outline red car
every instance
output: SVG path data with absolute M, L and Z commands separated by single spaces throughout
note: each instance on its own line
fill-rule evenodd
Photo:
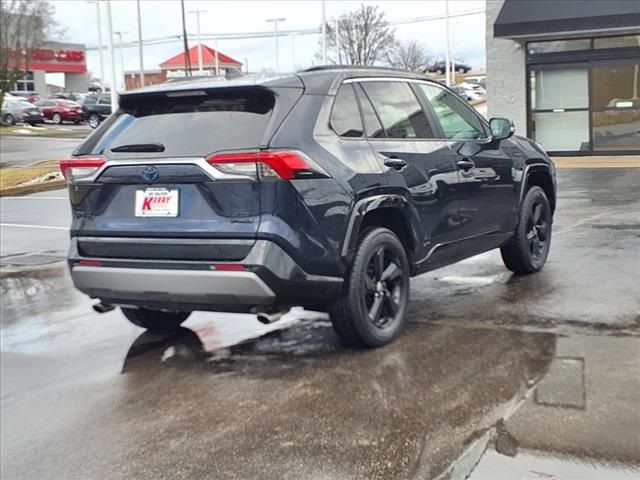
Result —
M 77 124 L 81 122 L 82 108 L 78 103 L 62 99 L 47 99 L 36 102 L 35 105 L 40 108 L 46 120 L 50 120 L 57 124 L 61 124 L 64 121 L 71 121 Z

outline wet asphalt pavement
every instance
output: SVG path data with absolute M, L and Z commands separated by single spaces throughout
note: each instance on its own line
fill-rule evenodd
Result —
M 463 479 L 481 480 L 512 479 L 640 479 L 640 169 L 559 170 L 559 198 L 550 259 L 541 274 L 514 278 L 502 265 L 498 252 L 490 252 L 412 280 L 411 326 L 393 345 L 372 351 L 352 351 L 341 348 L 325 316 L 296 310 L 268 328 L 246 315 L 195 313 L 173 337 L 152 336 L 126 322 L 117 311 L 99 315 L 90 311 L 91 301 L 73 290 L 64 264 L 56 261 L 66 248 L 66 232 L 56 228 L 67 224 L 68 211 L 63 192 L 45 192 L 38 199 L 1 199 L 2 268 L 0 276 L 1 308 L 1 475 L 3 479 L 202 479 Z

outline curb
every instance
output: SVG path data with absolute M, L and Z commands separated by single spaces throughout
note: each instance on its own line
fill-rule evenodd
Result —
M 597 168 L 601 169 L 614 168 L 640 168 L 640 156 L 609 156 L 571 157 L 551 157 L 557 169 L 592 169 Z
M 67 185 L 65 180 L 55 180 L 57 181 L 45 182 L 39 184 L 25 185 L 12 187 L 0 190 L 0 197 L 17 196 L 41 192 L 63 188 Z

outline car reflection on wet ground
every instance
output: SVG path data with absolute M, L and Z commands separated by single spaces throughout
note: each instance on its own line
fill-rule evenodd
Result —
M 175 336 L 155 336 L 129 325 L 117 311 L 99 315 L 90 311 L 92 302 L 73 290 L 65 265 L 57 263 L 36 267 L 7 267 L 0 276 L 2 344 L 1 362 L 1 478 L 98 478 L 379 479 L 404 478 L 473 479 L 628 479 L 640 477 L 640 247 L 638 232 L 640 225 L 640 170 L 560 171 L 560 196 L 551 259 L 542 273 L 529 277 L 512 277 L 501 265 L 498 254 L 491 252 L 413 280 L 410 329 L 392 345 L 378 350 L 354 351 L 341 348 L 325 316 L 296 310 L 274 325 L 263 326 L 247 315 L 196 313 Z

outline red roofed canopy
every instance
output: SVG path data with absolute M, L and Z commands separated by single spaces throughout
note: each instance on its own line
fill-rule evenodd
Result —
M 160 64 L 161 70 L 173 70 L 184 69 L 185 63 L 185 53 L 180 53 Z M 215 57 L 216 51 L 202 43 L 202 56 L 203 66 L 210 68 L 215 67 Z M 218 62 L 220 68 L 227 68 L 231 67 L 239 69 L 242 65 L 242 63 L 218 51 Z M 198 68 L 198 45 L 196 45 L 189 49 L 188 53 L 191 64 L 191 68 L 194 70 Z

